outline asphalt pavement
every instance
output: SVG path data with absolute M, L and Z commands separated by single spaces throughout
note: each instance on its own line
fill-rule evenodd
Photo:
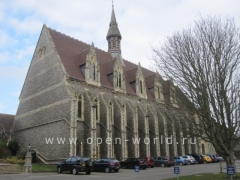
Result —
M 54 173 L 35 173 L 27 174 L 23 173 L 19 174 L 8 174 L 0 175 L 0 180 L 40 180 L 44 179 L 49 180 L 73 180 L 77 179 L 86 180 L 93 180 L 91 179 L 100 180 L 137 180 L 162 180 L 167 178 L 178 177 L 174 172 L 174 167 L 156 167 L 152 168 L 148 168 L 145 170 L 141 170 L 137 172 L 133 169 L 120 169 L 120 171 L 116 173 L 114 172 L 110 173 L 100 172 L 92 172 L 89 176 L 84 173 L 79 173 L 79 175 L 73 175 L 67 172 L 62 174 Z M 198 175 L 202 173 L 220 173 L 220 163 L 208 163 L 206 164 L 199 164 L 183 166 L 179 166 L 180 170 L 179 177 L 186 175 L 191 175 L 195 174 Z M 224 162 L 222 164 L 223 172 L 226 172 L 226 166 Z M 240 170 L 240 161 L 236 161 L 236 165 Z

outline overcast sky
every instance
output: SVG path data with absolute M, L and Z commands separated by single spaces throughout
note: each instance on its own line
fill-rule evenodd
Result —
M 107 44 L 106 37 L 109 25 L 112 7 L 112 0 L 10 0 L 1 0 L 0 3 L 0 113 L 15 114 L 19 103 L 19 97 L 25 78 L 28 69 L 43 25 L 44 24 L 51 28 L 89 44 L 93 42 L 95 46 L 103 50 L 107 51 Z M 159 42 L 163 42 L 166 36 L 171 36 L 175 31 L 179 31 L 194 24 L 194 20 L 199 20 L 199 14 L 204 17 L 208 15 L 215 16 L 219 16 L 224 19 L 227 17 L 234 17 L 239 28 L 240 21 L 240 0 L 114 0 L 114 8 L 118 26 L 122 36 L 121 46 L 123 59 L 136 63 L 140 62 L 142 66 L 148 68 L 151 64 L 149 58 L 152 54 L 151 50 L 151 46 L 158 46 Z

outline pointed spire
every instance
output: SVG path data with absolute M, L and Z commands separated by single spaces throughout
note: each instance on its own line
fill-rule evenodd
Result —
M 111 37 L 111 36 L 115 36 L 115 37 L 117 36 L 121 39 L 122 38 L 120 32 L 118 28 L 118 25 L 116 19 L 114 10 L 114 6 L 112 4 L 112 11 L 111 18 L 109 26 L 108 34 L 107 35 L 107 39 Z
M 112 4 L 112 13 L 110 23 L 109 25 L 110 27 L 116 25 L 114 26 L 118 26 L 116 19 L 114 10 L 114 6 Z
M 118 28 L 118 26 L 115 15 L 113 3 L 112 1 L 112 11 L 111 18 L 109 26 L 109 28 L 106 39 L 107 39 L 108 43 L 108 52 L 110 52 L 112 56 L 113 57 L 117 57 L 118 54 L 121 54 L 121 41 L 122 37 L 120 32 Z

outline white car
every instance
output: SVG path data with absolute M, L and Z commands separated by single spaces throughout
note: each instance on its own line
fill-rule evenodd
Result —
M 196 159 L 193 157 L 188 155 L 184 155 L 181 157 L 183 157 L 190 162 L 188 163 L 189 165 L 192 164 L 196 164 Z

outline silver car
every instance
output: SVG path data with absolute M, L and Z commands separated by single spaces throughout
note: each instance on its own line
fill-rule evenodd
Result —
M 181 157 L 183 157 L 190 162 L 188 163 L 189 165 L 192 164 L 196 164 L 196 159 L 193 157 L 188 155 L 184 155 Z

